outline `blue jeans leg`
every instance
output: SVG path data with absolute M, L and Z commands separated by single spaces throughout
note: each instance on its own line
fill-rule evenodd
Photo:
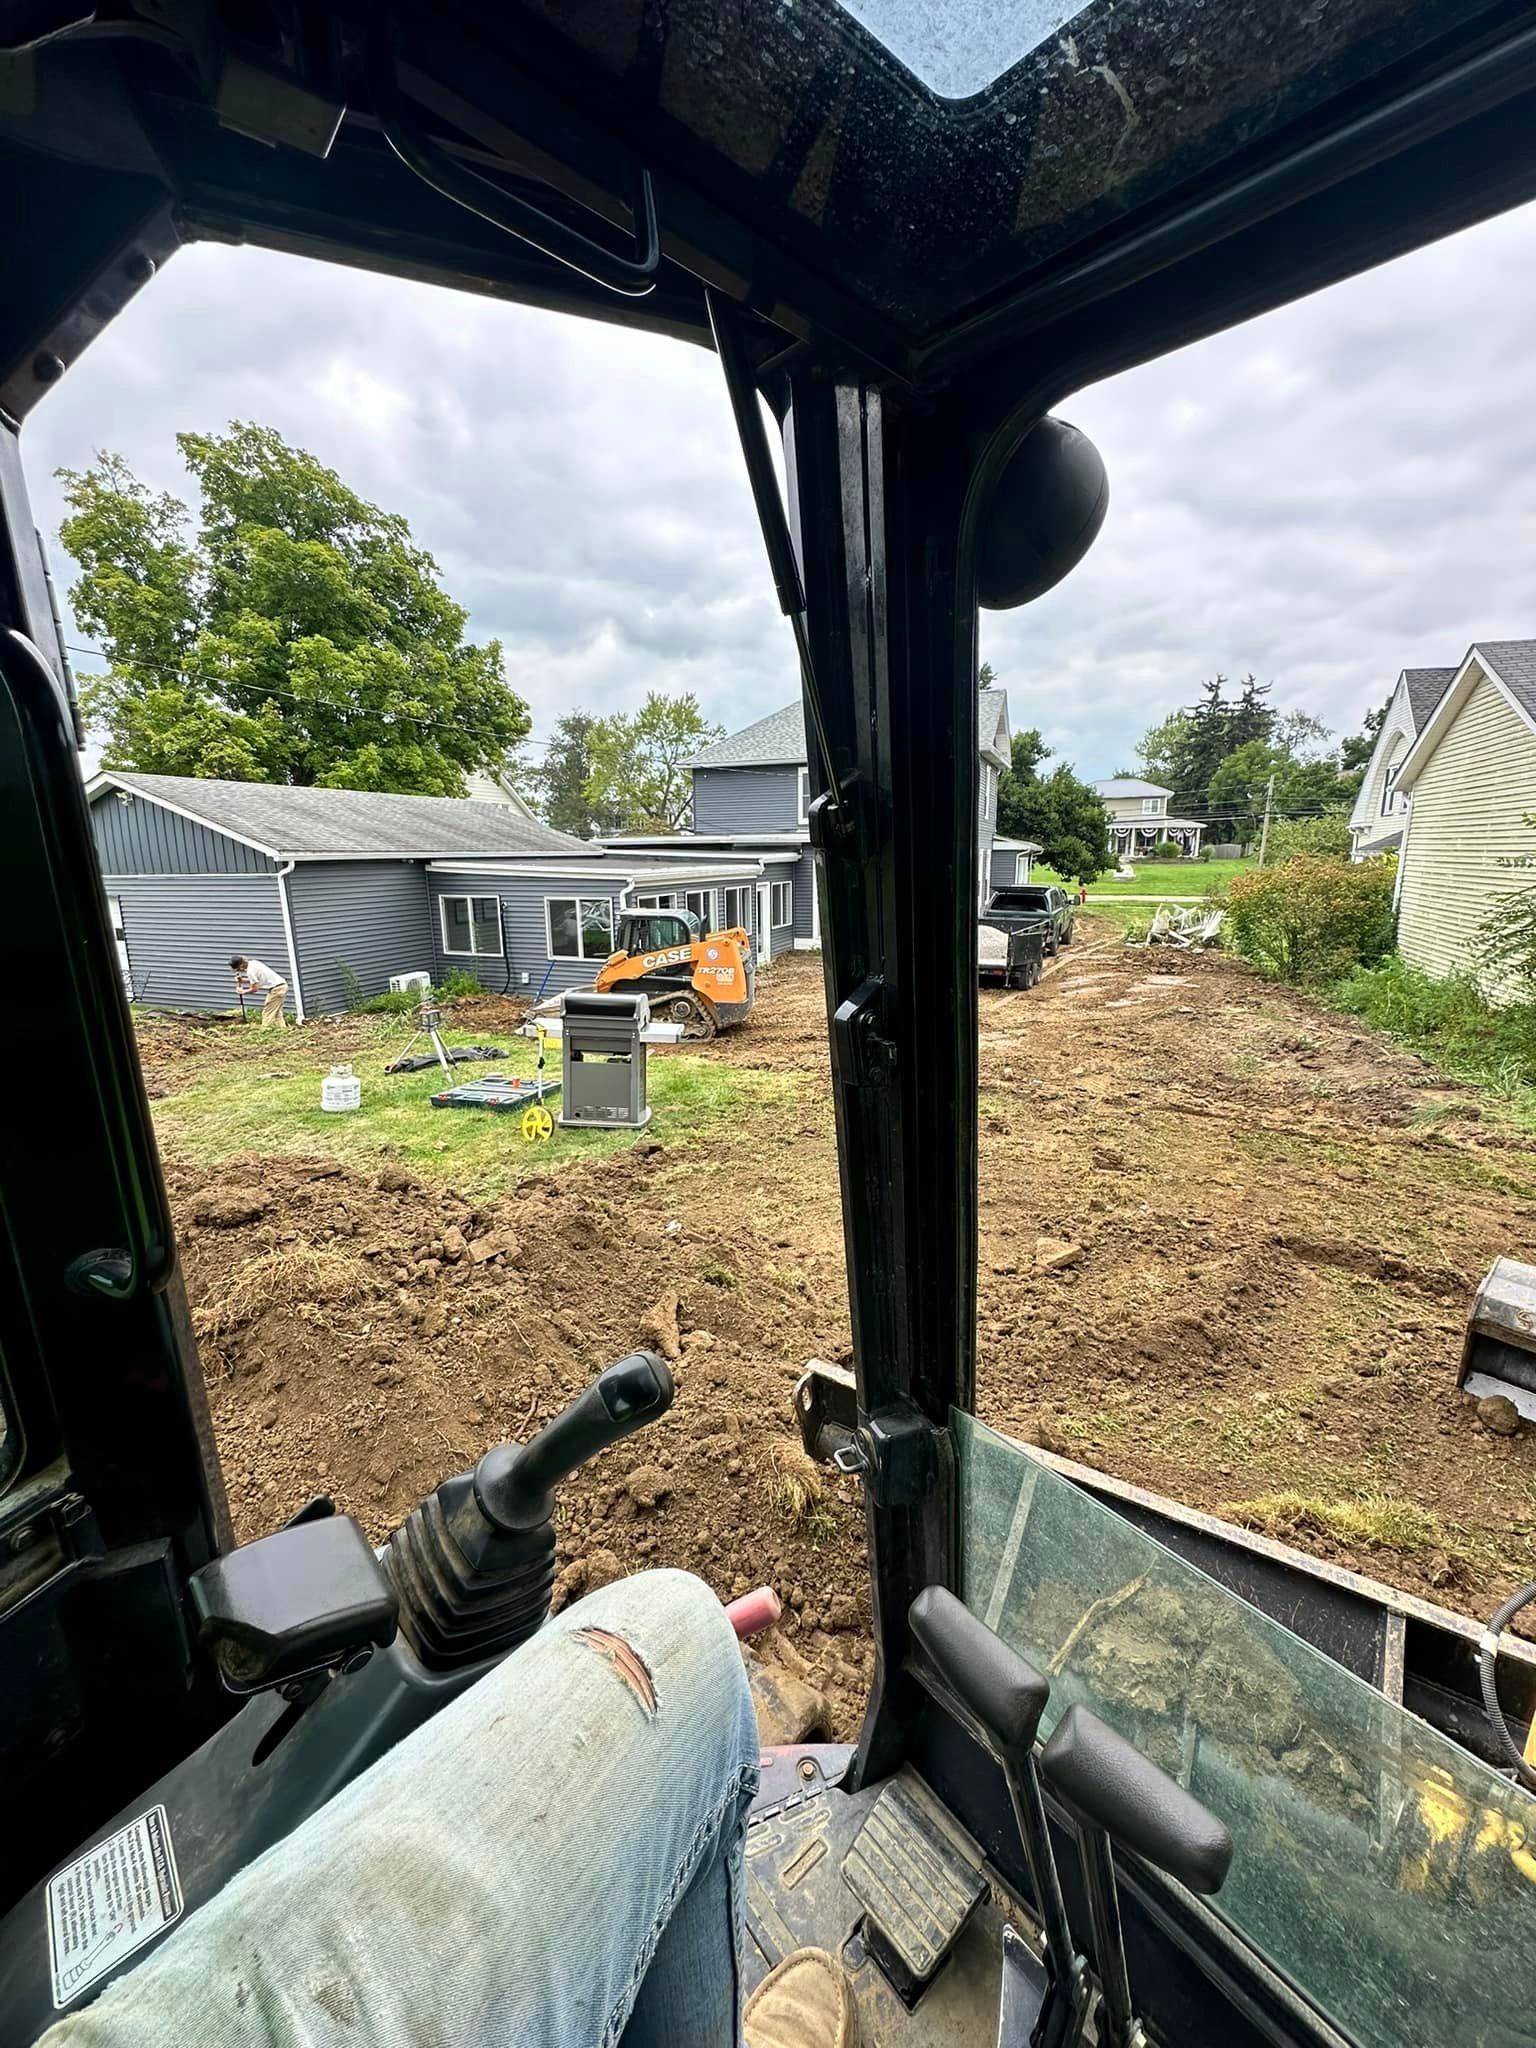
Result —
M 576 1604 L 228 1885 L 139 1966 L 42 2038 L 50 2048 L 437 2048 L 630 2048 L 668 2039 L 691 2048 L 736 2048 L 739 2026 L 738 1941 L 742 1827 L 757 1782 L 758 1738 L 738 1645 L 718 1601 L 697 1579 L 659 1571 L 618 1583 Z

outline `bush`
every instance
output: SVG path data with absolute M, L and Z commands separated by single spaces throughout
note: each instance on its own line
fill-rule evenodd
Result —
M 1297 857 L 1312 855 L 1346 859 L 1353 850 L 1347 812 L 1338 809 L 1312 818 L 1280 819 L 1272 824 L 1266 848 L 1266 858 L 1278 864 Z
M 1421 1052 L 1447 1073 L 1504 1089 L 1536 1082 L 1536 1004 L 1524 1003 L 1496 1008 L 1488 1003 L 1470 974 L 1438 980 L 1394 957 L 1375 967 L 1356 970 L 1331 991 L 1332 1002 Z
M 481 996 L 487 992 L 483 983 L 470 971 L 453 967 L 443 977 L 437 988 L 437 992 L 442 998 L 450 999 Z
M 1234 949 L 1264 973 L 1293 984 L 1317 985 L 1338 979 L 1356 967 L 1373 965 L 1391 951 L 1394 939 L 1393 884 L 1395 861 L 1378 859 L 1354 863 L 1318 856 L 1301 856 L 1276 867 L 1257 870 L 1232 881 L 1226 900 L 1227 934 Z
M 338 962 L 337 964 L 344 991 L 344 1006 L 350 1012 L 356 1012 L 362 1007 L 364 1000 L 360 979 L 356 971 L 348 962 Z
M 418 1010 L 426 992 L 418 990 L 385 991 L 348 1006 L 358 1013 L 368 1015 L 396 1015 L 411 1014 Z
M 1164 839 L 1153 846 L 1151 858 L 1162 860 L 1183 859 L 1185 850 L 1181 844 L 1170 839 Z

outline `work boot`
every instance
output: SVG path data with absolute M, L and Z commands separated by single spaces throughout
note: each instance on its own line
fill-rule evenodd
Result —
M 856 2048 L 858 2036 L 856 2007 L 851 1989 L 833 1957 L 823 1950 L 809 1947 L 785 1957 L 771 1971 L 748 2000 L 743 2017 L 747 2048 Z

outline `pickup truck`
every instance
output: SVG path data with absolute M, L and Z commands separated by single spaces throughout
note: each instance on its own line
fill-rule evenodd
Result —
M 1073 936 L 1074 906 L 1064 889 L 1055 885 L 1019 885 L 1001 887 L 994 891 L 982 916 L 983 922 L 1005 929 L 1026 925 L 1044 924 L 1045 928 L 1045 951 L 1053 956 L 1062 945 L 1070 944 Z

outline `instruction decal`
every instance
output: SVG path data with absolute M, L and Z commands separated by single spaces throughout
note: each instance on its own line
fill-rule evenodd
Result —
M 183 1901 L 165 1807 L 158 1804 L 63 1868 L 47 1883 L 46 1908 L 54 2007 L 61 2010 L 181 1916 Z

